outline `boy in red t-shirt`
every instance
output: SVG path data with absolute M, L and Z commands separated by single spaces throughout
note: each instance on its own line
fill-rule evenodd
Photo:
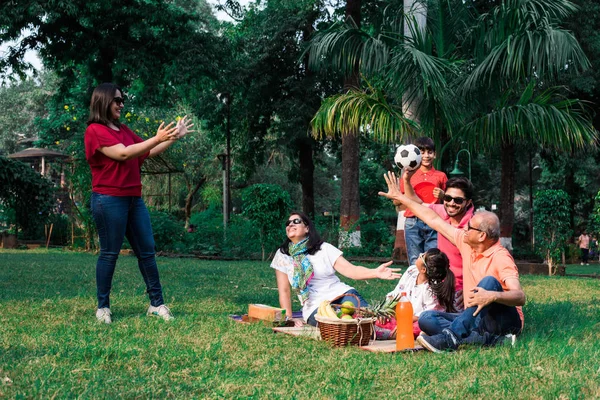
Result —
M 443 198 L 447 180 L 447 176 L 442 172 L 435 169 L 432 162 L 436 159 L 435 145 L 432 139 L 428 137 L 422 137 L 417 139 L 414 143 L 421 151 L 422 159 L 420 167 L 415 171 L 410 180 L 415 193 L 423 202 L 426 205 L 437 203 Z M 410 210 L 406 210 L 404 215 L 406 219 L 404 229 L 407 252 L 409 261 L 409 265 L 414 265 L 419 255 L 433 248 L 437 248 L 437 232 L 428 226 L 413 214 Z M 404 185 L 401 179 L 400 184 L 400 189 L 404 194 Z

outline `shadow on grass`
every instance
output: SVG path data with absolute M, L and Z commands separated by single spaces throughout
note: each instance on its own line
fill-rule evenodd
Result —
M 600 324 L 600 306 L 595 299 L 590 299 L 590 302 L 570 301 L 557 301 L 545 303 L 529 302 L 524 309 L 525 319 L 524 335 L 529 336 L 544 337 L 550 339 L 554 337 L 564 340 L 565 334 L 584 334 L 587 329 L 598 329 L 598 324 Z

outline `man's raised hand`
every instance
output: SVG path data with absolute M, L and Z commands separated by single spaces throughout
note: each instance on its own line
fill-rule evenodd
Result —
M 379 192 L 378 194 L 389 199 L 394 200 L 399 200 L 402 195 L 399 189 L 398 180 L 394 172 L 388 171 L 384 176 L 388 189 L 387 193 L 385 192 Z

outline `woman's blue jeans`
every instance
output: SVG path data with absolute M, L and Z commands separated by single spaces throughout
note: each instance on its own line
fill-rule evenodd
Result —
M 129 196 L 121 197 L 92 193 L 91 202 L 91 210 L 98 232 L 100 244 L 100 253 L 96 267 L 96 275 L 98 308 L 110 307 L 110 294 L 115 267 L 125 236 L 126 236 L 138 260 L 138 266 L 144 280 L 150 299 L 151 305 L 157 307 L 164 304 L 158 270 L 155 258 L 155 245 L 149 213 L 141 197 Z

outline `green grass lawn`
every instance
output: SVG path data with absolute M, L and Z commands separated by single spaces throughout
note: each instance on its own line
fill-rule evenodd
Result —
M 246 325 L 228 319 L 228 314 L 245 312 L 249 303 L 278 304 L 274 274 L 266 262 L 213 262 L 188 259 L 158 259 L 166 300 L 177 318 L 170 323 L 144 316 L 148 303 L 134 257 L 121 256 L 115 275 L 112 296 L 113 325 L 99 325 L 95 319 L 95 257 L 89 254 L 23 251 L 0 251 L 0 398 L 300 398 L 464 398 L 600 398 L 600 285 L 597 279 L 562 277 L 522 276 L 522 283 L 527 294 L 525 330 L 515 347 L 465 348 L 455 353 L 435 354 L 424 352 L 393 354 L 376 354 L 353 348 L 332 348 L 326 343 L 274 333 L 260 324 Z M 391 281 L 350 282 L 368 299 L 380 298 L 394 287 Z
M 590 265 L 570 264 L 566 265 L 566 274 L 590 275 L 600 275 L 600 263 L 591 263 Z

